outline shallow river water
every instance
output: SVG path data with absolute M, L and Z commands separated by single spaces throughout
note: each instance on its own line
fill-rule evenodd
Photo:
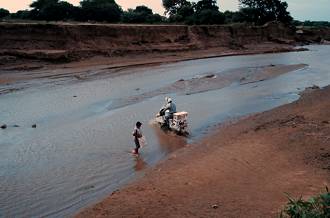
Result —
M 6 123 L 8 128 L 0 131 L 0 217 L 60 217 L 73 215 L 82 208 L 101 200 L 115 190 L 143 174 L 143 170 L 154 165 L 172 152 L 202 137 L 215 125 L 230 119 L 271 109 L 277 106 L 289 103 L 299 98 L 299 92 L 314 84 L 322 87 L 330 84 L 330 71 L 329 66 L 330 46 L 309 46 L 310 51 L 274 54 L 241 56 L 195 60 L 142 68 L 128 69 L 117 75 L 76 83 L 45 86 L 37 86 L 0 96 L 0 123 Z M 166 93 L 176 101 L 178 110 L 185 110 L 189 112 L 190 137 L 186 138 L 164 133 L 156 127 L 148 124 L 163 103 L 165 94 L 140 98 L 135 101 L 126 100 L 172 84 L 180 79 L 190 79 L 199 75 L 212 74 L 220 75 L 225 72 L 240 68 L 252 69 L 261 66 L 299 64 L 303 63 L 309 66 L 266 80 L 242 85 L 236 81 L 223 88 L 189 95 L 177 93 Z M 134 146 L 131 133 L 137 119 L 144 124 L 142 128 L 148 144 L 141 151 L 140 157 L 133 157 L 129 152 Z M 37 128 L 31 128 L 32 124 L 37 124 Z

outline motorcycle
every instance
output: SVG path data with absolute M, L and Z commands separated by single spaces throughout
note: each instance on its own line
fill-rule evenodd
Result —
M 181 135 L 187 135 L 189 134 L 187 130 L 188 128 L 188 113 L 184 111 L 175 113 L 172 116 L 170 115 L 168 110 L 164 111 L 165 110 L 161 110 L 156 116 L 156 121 L 161 127 L 161 128 L 173 131 Z M 168 118 L 168 119 L 165 118 L 169 117 Z

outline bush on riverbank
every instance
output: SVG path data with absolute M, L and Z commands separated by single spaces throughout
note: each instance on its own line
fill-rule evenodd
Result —
M 330 216 L 330 194 L 328 188 L 326 188 L 326 193 L 321 194 L 317 196 L 313 197 L 306 201 L 302 199 L 302 196 L 298 199 L 294 199 L 289 196 L 288 197 L 289 201 L 281 213 L 280 218 L 285 218 L 289 217 L 294 218 L 329 218 Z

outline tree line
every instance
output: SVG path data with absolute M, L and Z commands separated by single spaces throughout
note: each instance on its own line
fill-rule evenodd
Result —
M 279 0 L 239 0 L 239 10 L 234 12 L 230 11 L 221 12 L 217 4 L 216 0 L 200 0 L 196 2 L 192 2 L 187 0 L 162 0 L 163 7 L 165 8 L 165 16 L 159 15 L 146 6 L 138 6 L 134 9 L 129 9 L 125 11 L 113 0 L 82 0 L 79 6 L 75 6 L 65 1 L 59 0 L 34 0 L 30 6 L 31 10 L 23 10 L 10 14 L 8 10 L 0 8 L 0 18 L 15 19 L 40 20 L 51 21 L 75 21 L 88 22 L 92 21 L 96 22 L 119 23 L 176 23 L 193 25 L 208 24 L 242 23 L 242 22 L 251 23 L 257 25 L 261 25 L 271 21 L 279 21 L 285 23 L 292 23 L 293 19 L 287 10 L 288 6 L 287 2 Z

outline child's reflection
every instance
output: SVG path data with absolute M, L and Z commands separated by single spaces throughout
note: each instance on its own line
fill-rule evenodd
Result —
M 146 168 L 147 164 L 143 159 L 141 156 L 136 156 L 135 159 L 135 163 L 134 170 L 136 171 L 140 171 Z

